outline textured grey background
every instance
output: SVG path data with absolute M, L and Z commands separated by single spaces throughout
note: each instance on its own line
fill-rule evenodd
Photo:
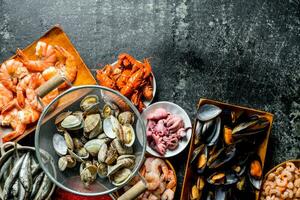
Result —
M 137 0 L 133 1 L 125 0 L 120 1 L 110 0 L 53 1 L 49 0 L 0 0 L 0 60 L 3 61 L 15 53 L 16 47 L 23 48 L 39 37 L 54 24 L 61 24 L 86 63 L 94 73 L 95 69 L 107 63 L 112 63 L 120 52 L 127 52 L 139 58 L 150 57 L 154 72 L 157 78 L 158 90 L 155 101 L 164 100 L 175 102 L 184 108 L 193 120 L 197 102 L 200 97 L 204 97 L 263 110 L 276 114 L 268 151 L 266 169 L 287 159 L 300 158 L 300 88 L 300 11 L 299 0 L 243 0 L 183 0 L 179 1 Z M 181 187 L 185 158 L 187 150 L 178 157 L 171 159 L 177 170 L 179 178 L 178 197 Z

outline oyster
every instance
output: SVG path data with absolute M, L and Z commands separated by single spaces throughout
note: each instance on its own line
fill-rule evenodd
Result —
M 102 124 L 100 114 L 93 114 L 86 116 L 86 117 L 84 121 L 84 133 L 85 137 L 89 138 L 90 139 L 97 137 L 101 132 L 102 130 Z
M 80 108 L 84 111 L 88 110 L 91 106 L 99 102 L 99 97 L 96 95 L 86 95 L 88 96 L 84 97 L 84 100 L 83 98 L 80 104 Z
M 59 156 L 62 156 L 67 154 L 67 150 L 68 148 L 65 140 L 63 136 L 59 134 L 54 134 L 53 137 L 52 142 L 53 140 L 53 145 L 54 149 Z
M 61 127 L 65 129 L 72 130 L 77 130 L 82 128 L 83 126 L 82 120 L 77 116 L 73 115 L 68 115 L 61 123 Z
M 122 131 L 122 129 L 121 125 L 117 119 L 117 118 L 111 115 L 104 119 L 103 124 L 103 128 L 104 132 L 109 138 L 113 139 L 121 135 Z
M 122 131 L 119 136 L 120 141 L 125 145 L 125 146 L 130 147 L 132 146 L 135 140 L 135 132 L 133 128 L 130 124 L 124 124 L 122 127 Z
M 134 120 L 134 115 L 133 113 L 129 111 L 125 111 L 125 112 L 120 113 L 118 117 L 119 122 L 123 125 L 128 124 L 133 124 Z
M 123 183 L 127 181 L 131 174 L 132 173 L 130 169 L 126 168 L 124 168 L 120 170 L 115 173 L 110 177 L 112 181 L 112 185 L 113 184 L 116 186 L 122 185 Z

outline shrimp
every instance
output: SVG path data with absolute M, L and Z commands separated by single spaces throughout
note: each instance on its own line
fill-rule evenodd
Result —
M 286 187 L 288 183 L 288 182 L 287 178 L 283 178 L 283 179 L 276 177 L 275 181 L 277 185 L 277 186 L 282 187 Z
M 166 191 L 162 194 L 161 199 L 162 200 L 173 200 L 174 198 L 174 191 L 170 189 L 166 189 L 168 190 L 164 190 Z
M 17 50 L 17 55 L 18 55 L 20 60 L 25 66 L 29 71 L 41 72 L 50 66 L 52 66 L 55 64 L 56 60 L 56 55 L 55 51 L 50 51 L 52 52 L 51 56 L 50 54 L 45 54 L 49 57 L 41 57 L 37 60 L 31 60 L 26 56 L 22 50 L 18 49 Z
M 154 172 L 150 172 L 145 174 L 145 179 L 147 183 L 147 186 L 148 190 L 154 190 L 158 187 L 160 183 L 160 179 L 158 174 Z
M 16 92 L 16 85 L 19 79 L 23 78 L 25 76 L 29 73 L 27 69 L 23 65 L 22 63 L 14 59 L 12 59 L 3 63 L 0 68 L 0 82 L 8 89 L 14 92 Z
M 28 101 L 26 101 L 26 103 L 25 108 L 20 111 L 18 111 L 18 117 L 22 124 L 30 124 L 35 122 L 39 119 L 40 113 L 40 112 L 32 108 Z
M 2 140 L 3 142 L 7 142 L 18 137 L 24 133 L 26 129 L 26 124 L 24 124 L 19 120 L 17 116 L 18 110 L 15 108 L 6 114 L 10 116 L 7 118 L 11 118 L 5 123 L 7 123 L 12 127 L 14 131 L 13 131 L 2 136 Z M 3 125 L 3 122 L 2 123 Z
M 170 169 L 167 177 L 167 181 L 169 181 L 166 187 L 166 188 L 171 189 L 175 187 L 177 183 L 175 175 L 173 171 L 171 170 Z
M 152 163 L 155 158 L 151 157 L 150 157 L 148 158 L 147 158 L 144 164 L 146 172 L 150 172 L 151 171 Z
M 164 177 L 164 178 L 168 177 L 169 171 L 168 167 L 165 162 L 161 159 L 160 158 L 156 158 L 151 164 L 152 168 L 151 166 L 151 171 L 160 175 L 161 174 L 160 171 L 160 167 L 163 173 Z
M 154 195 L 159 196 L 165 191 L 166 187 L 166 182 L 162 180 L 164 179 L 162 178 L 160 178 L 160 183 L 158 188 L 152 192 Z
M 0 113 L 2 109 L 5 105 L 6 105 L 11 101 L 13 100 L 13 95 L 12 91 L 11 91 L 5 87 L 4 88 L 3 84 L 0 83 Z
M 59 53 L 58 60 L 58 65 L 55 66 L 59 68 L 59 69 L 66 77 L 68 81 L 72 83 L 75 79 L 77 75 L 78 68 L 76 64 L 76 60 L 75 60 L 74 56 L 65 49 L 62 47 L 56 45 L 55 48 L 60 54 Z M 64 88 L 68 86 L 68 82 L 67 84 L 66 82 L 59 86 L 60 89 Z
M 286 178 L 288 181 L 293 181 L 293 177 L 294 178 L 291 172 L 285 169 L 285 171 L 284 169 L 280 176 L 284 179 Z
M 294 172 L 296 168 L 295 164 L 291 162 L 287 162 L 286 165 L 286 170 L 288 170 L 290 172 Z

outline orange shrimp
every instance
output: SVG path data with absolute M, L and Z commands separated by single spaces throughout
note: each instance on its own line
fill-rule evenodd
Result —
M 148 101 L 152 99 L 153 95 L 153 88 L 150 82 L 144 86 L 142 92 L 143 92 L 143 96 L 144 96 L 147 101 L 148 99 Z
M 171 189 L 176 186 L 177 183 L 176 178 L 173 171 L 171 170 L 170 169 L 167 177 L 167 181 L 169 181 L 166 187 L 166 188 Z
M 18 118 L 22 124 L 30 124 L 35 122 L 39 119 L 40 113 L 40 112 L 34 109 L 33 108 L 29 102 L 27 100 L 26 103 L 25 108 L 19 111 L 18 112 Z
M 13 95 L 12 91 L 11 91 L 5 87 L 4 88 L 3 84 L 0 83 L 0 112 L 1 112 L 3 107 L 9 103 L 9 102 L 13 100 Z
M 0 82 L 8 89 L 14 92 L 16 91 L 16 85 L 19 79 L 23 78 L 25 76 L 29 73 L 25 66 L 24 67 L 22 63 L 16 60 L 12 59 L 3 63 L 0 68 Z
M 76 62 L 74 56 L 65 49 L 62 47 L 56 45 L 55 48 L 59 53 L 58 56 L 58 64 L 56 65 L 60 70 L 66 77 L 68 81 L 72 83 L 75 79 L 77 75 L 78 68 L 76 64 Z M 68 86 L 68 82 L 67 84 L 66 82 L 59 86 L 60 89 L 64 88 Z
M 127 69 L 123 70 L 120 76 L 117 80 L 116 83 L 119 89 L 123 88 L 126 84 L 127 81 L 130 77 L 131 71 L 130 69 Z
M 144 69 L 143 67 L 144 75 L 144 79 L 145 79 L 150 76 L 150 75 L 152 71 L 151 65 L 150 64 L 149 59 L 144 59 Z
M 15 108 L 10 111 L 11 112 L 6 113 L 5 117 L 7 121 L 5 123 L 9 124 L 13 129 L 13 131 L 9 133 L 5 134 L 2 136 L 2 140 L 3 142 L 7 142 L 12 140 L 18 137 L 24 133 L 26 129 L 26 124 L 24 124 L 20 121 L 18 117 L 17 118 L 18 110 Z M 3 126 L 3 122 L 2 120 L 2 124 Z
M 100 85 L 114 89 L 116 88 L 116 84 L 115 81 L 114 81 L 106 74 L 101 70 L 97 70 L 96 73 L 97 73 L 96 77 L 99 82 L 99 86 Z
M 143 70 L 139 70 L 135 72 L 128 80 L 127 84 L 120 90 L 121 94 L 122 94 L 127 97 L 130 97 L 131 95 L 134 91 L 135 90 L 139 87 L 143 80 L 144 72 Z

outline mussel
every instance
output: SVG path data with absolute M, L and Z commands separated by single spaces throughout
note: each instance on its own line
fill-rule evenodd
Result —
M 236 154 L 236 149 L 235 145 L 232 145 L 224 147 L 218 151 L 215 155 L 210 156 L 210 157 L 208 160 L 207 165 L 210 169 L 214 169 L 219 168 L 223 166 L 234 158 Z
M 201 121 L 208 121 L 212 119 L 217 117 L 222 111 L 220 108 L 214 105 L 210 104 L 204 104 L 206 105 L 202 105 L 199 109 L 197 113 L 197 118 Z
M 196 148 L 193 152 L 193 153 L 191 161 L 193 163 L 195 163 L 195 168 L 196 166 L 197 173 L 202 174 L 204 171 L 207 165 L 208 155 L 207 145 L 203 144 L 202 145 Z
M 263 177 L 262 174 L 262 162 L 259 156 L 258 155 L 254 155 L 251 159 L 250 157 L 249 171 L 248 173 L 249 179 L 252 185 L 256 190 L 260 190 L 262 182 Z

